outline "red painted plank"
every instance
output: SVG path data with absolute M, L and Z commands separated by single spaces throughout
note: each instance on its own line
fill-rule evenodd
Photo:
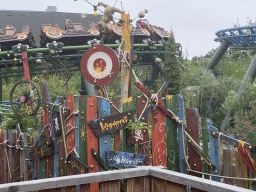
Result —
M 67 124 L 67 154 L 71 153 L 72 151 L 75 147 L 75 116 L 71 114 L 74 112 L 74 94 L 70 94 L 67 96 L 66 103 L 67 103 L 66 105 L 68 109 L 70 109 L 70 116 L 66 116 L 67 119 L 68 117 Z M 67 175 L 71 175 L 71 173 L 68 169 L 67 174 Z
M 122 146 L 121 141 L 120 131 L 119 130 L 115 132 L 114 135 L 114 148 L 116 151 L 120 151 L 122 150 Z M 113 99 L 113 101 L 112 101 L 114 106 L 118 109 L 119 109 L 119 100 L 117 99 Z M 113 107 L 112 110 L 113 108 L 112 112 L 113 110 L 113 114 L 115 114 L 120 113 Z
M 98 163 L 91 152 L 92 147 L 97 153 L 99 153 L 98 139 L 94 134 L 88 123 L 87 125 L 87 158 L 89 169 L 89 173 L 98 172 Z M 86 103 L 86 107 L 87 113 L 86 111 L 87 117 L 87 122 L 91 121 L 92 120 L 97 119 L 97 98 L 96 96 L 92 96 L 92 97 L 87 99 Z M 99 191 L 99 183 L 91 183 L 90 186 L 90 191 L 92 192 Z
M 163 111 L 158 108 L 157 107 L 155 112 L 154 109 L 151 113 L 151 120 L 152 140 L 152 157 L 153 157 L 152 161 L 152 165 L 155 166 L 167 166 L 166 157 L 166 132 L 165 115 Z
M 191 108 L 187 108 L 186 111 L 186 119 L 187 125 L 186 130 L 187 132 L 193 139 L 198 145 L 200 145 L 199 132 L 198 121 L 198 117 L 196 112 L 195 109 Z M 202 172 L 202 168 L 201 159 L 200 155 L 197 153 L 190 143 L 188 143 L 188 155 L 189 157 L 188 162 L 192 170 Z M 197 173 L 191 172 L 189 174 L 194 176 L 201 177 L 202 177 L 202 175 Z

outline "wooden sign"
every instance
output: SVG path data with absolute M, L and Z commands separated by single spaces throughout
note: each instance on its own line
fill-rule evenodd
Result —
M 140 143 L 143 143 L 149 140 L 148 131 L 148 129 L 143 129 L 141 130 L 134 131 L 128 130 L 127 131 L 127 145 L 132 145 Z
M 51 156 L 55 155 L 54 154 L 54 145 L 52 141 L 49 145 L 45 144 L 43 144 L 37 147 L 37 151 L 38 151 L 39 158 L 43 158 Z
M 61 124 L 60 119 L 60 114 L 55 112 L 54 115 L 54 120 L 53 118 L 54 123 L 55 137 L 59 136 L 62 132 Z
M 105 134 L 109 133 L 113 133 L 117 131 L 118 130 L 124 129 L 127 124 L 128 124 L 129 120 L 132 120 L 134 116 L 134 110 L 130 110 L 122 113 L 116 114 L 103 118 L 98 119 L 91 121 L 88 122 L 88 123 L 92 129 L 93 133 L 94 131 L 95 136 L 99 137 Z
M 67 159 L 67 167 L 71 173 L 72 174 L 74 175 L 79 174 L 83 174 L 88 173 L 88 171 L 89 167 L 73 155 L 71 154 L 70 153 Z
M 131 168 L 133 167 L 145 165 L 145 161 L 146 155 L 137 154 L 125 152 L 123 152 L 117 151 L 119 152 L 113 151 L 107 151 L 106 153 L 106 157 L 107 165 L 112 168 Z

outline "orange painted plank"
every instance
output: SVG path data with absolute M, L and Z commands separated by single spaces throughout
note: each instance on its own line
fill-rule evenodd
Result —
M 98 163 L 91 152 L 92 147 L 98 154 L 99 152 L 98 139 L 93 132 L 88 123 L 87 125 L 87 158 L 89 169 L 88 173 L 98 172 Z M 92 120 L 97 119 L 97 97 L 95 96 L 91 96 L 93 97 L 87 98 L 86 105 L 87 122 L 91 121 Z M 99 191 L 99 183 L 91 183 L 90 186 L 90 191 L 92 192 Z
M 151 113 L 151 120 L 152 140 L 152 157 L 153 157 L 152 161 L 152 165 L 155 166 L 167 166 L 166 157 L 166 133 L 165 114 L 162 110 L 157 107 L 155 113 L 153 110 Z

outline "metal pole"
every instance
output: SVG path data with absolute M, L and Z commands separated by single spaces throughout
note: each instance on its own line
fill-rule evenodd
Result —
M 224 39 L 220 46 L 219 47 L 219 48 L 212 58 L 209 62 L 206 67 L 206 70 L 210 70 L 214 69 L 224 54 L 231 44 L 230 42 Z
M 243 90 L 243 87 L 246 81 L 250 80 L 251 82 L 251 84 L 254 80 L 256 76 L 256 55 L 255 55 L 253 60 L 252 60 L 251 64 L 246 73 L 238 90 L 237 95 L 239 99 L 241 98 Z M 231 108 L 232 109 L 228 111 L 226 115 L 224 120 L 221 125 L 220 130 L 222 132 L 224 131 L 228 123 L 229 118 L 232 113 L 233 109 Z

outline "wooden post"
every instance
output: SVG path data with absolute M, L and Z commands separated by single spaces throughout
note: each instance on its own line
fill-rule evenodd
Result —
M 202 136 L 203 152 L 209 159 L 209 152 L 208 141 L 209 139 L 207 125 L 207 118 L 201 118 L 202 130 Z M 203 166 L 203 171 L 204 173 L 208 173 L 208 174 L 210 173 L 208 163 L 207 165 L 204 161 Z M 208 175 L 204 175 L 205 180 L 206 179 L 209 179 L 209 176 Z
M 223 168 L 222 173 L 223 171 L 223 176 L 225 176 L 234 177 L 234 173 L 233 162 L 234 159 L 233 154 L 233 150 L 229 149 L 223 148 Z M 233 179 L 230 179 L 224 178 L 223 183 L 227 183 L 228 184 L 233 185 Z M 240 170 L 240 167 L 239 168 Z
M 198 113 L 197 109 L 193 108 L 187 108 L 186 111 L 187 128 L 186 129 L 187 132 L 198 145 L 200 145 L 199 133 L 198 120 Z M 190 141 L 188 141 L 188 155 L 189 157 L 188 162 L 192 170 L 202 172 L 201 156 L 200 156 L 192 146 L 190 143 Z M 202 175 L 198 173 L 190 172 L 190 175 L 201 177 Z
M 129 67 L 129 64 L 125 62 L 122 62 L 121 65 L 121 100 L 127 99 L 129 97 L 128 93 L 130 76 L 130 71 L 131 67 Z M 123 19 L 122 34 L 122 40 L 126 41 L 125 42 L 125 46 L 124 51 L 129 52 L 129 54 L 131 49 L 130 40 L 130 15 L 128 14 L 123 14 L 121 17 L 122 21 Z
M 219 172 L 219 163 L 220 165 L 219 160 L 219 138 L 214 137 L 211 133 L 212 132 L 218 132 L 218 129 L 211 125 L 209 125 L 209 133 L 210 149 L 210 158 L 211 162 L 215 165 L 216 169 L 215 170 L 211 170 L 210 173 L 213 174 L 217 175 L 221 174 Z M 213 181 L 217 181 L 220 182 L 221 180 L 222 179 L 218 177 L 214 177 L 213 175 L 212 179 Z
M 167 169 L 170 170 L 175 171 L 179 171 L 179 155 L 178 157 L 179 151 L 178 142 L 177 137 L 178 139 L 177 130 L 177 124 L 170 119 L 171 118 L 166 118 L 166 132 L 167 136 L 166 140 L 167 156 Z M 166 98 L 166 108 L 170 109 L 175 114 L 177 115 L 178 108 L 177 103 L 177 96 L 175 95 L 167 95 Z
M 248 168 L 246 164 L 240 155 L 238 151 L 235 151 L 235 161 L 236 165 L 235 170 L 235 177 L 242 178 L 248 178 Z M 237 180 L 235 185 L 240 187 L 247 188 L 248 190 L 249 186 L 249 182 L 245 180 Z

